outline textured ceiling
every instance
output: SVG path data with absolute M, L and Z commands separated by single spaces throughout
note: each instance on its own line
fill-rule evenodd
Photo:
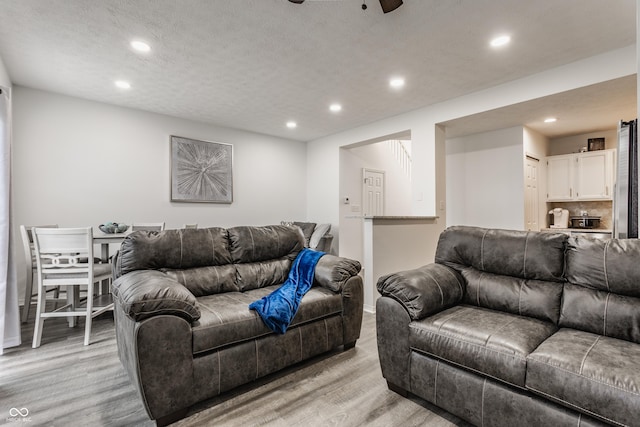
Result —
M 510 127 L 524 125 L 550 138 L 555 138 L 582 133 L 588 133 L 615 128 L 620 120 L 631 120 L 637 117 L 636 75 L 633 75 L 545 97 L 441 123 L 446 129 L 446 137 L 456 137 Z M 554 123 L 544 123 L 544 119 L 551 116 L 559 120 Z
M 405 0 L 402 7 L 385 15 L 375 0 L 367 0 L 368 10 L 361 10 L 362 0 L 310 0 L 299 6 L 284 0 L 1 0 L 0 53 L 13 83 L 78 97 L 303 141 L 311 140 L 529 75 L 537 72 L 635 43 L 635 0 Z M 506 49 L 493 50 L 488 47 L 489 38 L 501 32 L 511 33 L 513 41 Z M 128 45 L 134 37 L 149 42 L 153 50 L 144 56 L 133 52 Z M 408 84 L 400 91 L 389 90 L 387 82 L 391 75 L 405 75 Z M 131 81 L 132 89 L 124 91 L 113 87 L 116 79 Z M 339 101 L 344 107 L 340 114 L 329 113 L 328 104 Z M 299 128 L 291 130 L 284 126 L 287 120 L 296 120 Z

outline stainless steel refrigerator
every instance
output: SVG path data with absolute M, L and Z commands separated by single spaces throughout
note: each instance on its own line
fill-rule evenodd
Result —
M 621 121 L 618 126 L 618 140 L 616 178 L 613 208 L 613 232 L 615 238 L 638 238 L 638 224 L 639 220 L 638 199 L 639 194 L 638 187 L 638 166 L 640 162 L 640 153 L 637 140 L 637 119 L 627 122 Z

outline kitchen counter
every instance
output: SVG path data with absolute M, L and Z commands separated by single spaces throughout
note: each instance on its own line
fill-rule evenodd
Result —
M 610 239 L 613 237 L 613 233 L 611 229 L 596 228 L 592 229 L 582 228 L 544 228 L 540 230 L 543 232 L 556 232 L 563 233 L 567 234 L 571 236 L 581 236 L 587 238 L 606 239 Z
M 606 229 L 594 228 L 590 229 L 586 228 L 542 228 L 541 231 L 550 232 L 565 232 L 588 233 L 612 233 L 612 229 Z

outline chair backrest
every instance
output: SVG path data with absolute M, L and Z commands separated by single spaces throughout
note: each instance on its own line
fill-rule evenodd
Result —
M 198 224 L 196 223 L 192 224 L 184 224 L 182 228 L 185 229 L 196 229 L 198 228 Z
M 93 239 L 91 227 L 81 228 L 36 228 L 32 229 L 39 279 L 39 283 L 43 285 L 51 285 L 64 284 L 68 285 L 79 284 L 93 284 Z
M 165 228 L 165 223 L 163 222 L 159 222 L 157 223 L 132 223 L 131 229 L 132 233 L 134 231 L 163 231 Z
M 32 271 L 36 266 L 35 252 L 34 248 L 33 231 L 32 233 L 33 228 L 58 228 L 57 224 L 53 225 L 46 225 L 30 226 L 20 225 L 20 232 L 22 240 L 26 266 L 27 277 L 31 277 Z

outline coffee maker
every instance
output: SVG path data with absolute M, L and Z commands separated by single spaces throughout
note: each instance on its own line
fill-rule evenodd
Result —
M 555 208 L 549 211 L 549 215 L 553 214 L 553 224 L 549 228 L 568 228 L 569 222 L 569 211 L 566 209 L 559 208 Z

